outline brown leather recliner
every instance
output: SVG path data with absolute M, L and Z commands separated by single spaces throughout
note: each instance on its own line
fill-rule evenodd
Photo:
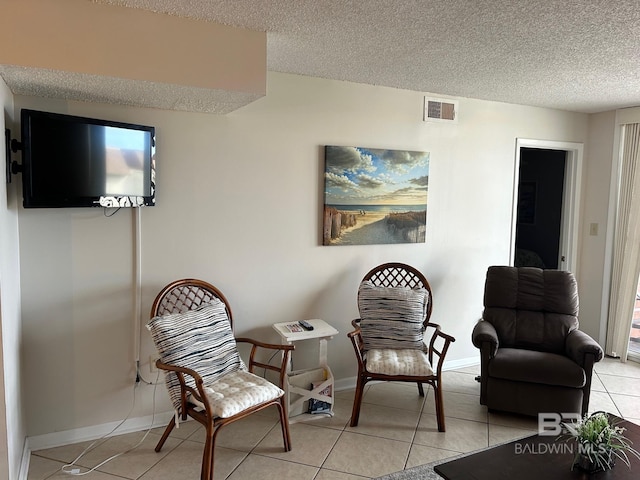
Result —
M 578 329 L 578 295 L 575 277 L 569 272 L 526 267 L 493 266 L 488 269 L 485 286 L 483 318 L 473 327 L 472 342 L 481 352 L 481 386 L 480 403 L 492 410 L 511 412 L 534 416 L 541 412 L 576 413 L 583 415 L 588 412 L 593 365 L 604 357 L 602 348 L 588 335 Z

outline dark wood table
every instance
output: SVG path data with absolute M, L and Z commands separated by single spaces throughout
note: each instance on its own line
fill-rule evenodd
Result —
M 446 480 L 546 480 L 569 479 L 606 479 L 635 480 L 640 479 L 640 460 L 630 454 L 631 469 L 618 458 L 612 470 L 595 473 L 590 475 L 576 468 L 571 471 L 574 455 L 570 442 L 565 442 L 556 436 L 546 436 L 535 435 L 492 448 L 435 466 L 433 470 Z M 614 423 L 626 429 L 624 436 L 632 442 L 632 447 L 640 451 L 640 427 L 610 414 Z

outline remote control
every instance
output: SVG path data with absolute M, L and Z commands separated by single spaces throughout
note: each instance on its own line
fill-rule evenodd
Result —
M 308 322 L 304 320 L 302 320 L 298 322 L 305 330 L 310 331 L 314 329 L 314 327 Z

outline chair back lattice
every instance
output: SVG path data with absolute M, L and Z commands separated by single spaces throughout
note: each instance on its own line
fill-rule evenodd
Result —
M 190 310 L 194 310 L 203 305 L 209 304 L 216 298 L 221 300 L 225 304 L 230 324 L 233 325 L 232 320 L 232 312 L 229 303 L 221 291 L 214 286 L 202 280 L 194 279 L 182 279 L 173 282 L 164 287 L 156 297 L 151 309 L 150 318 L 160 315 L 176 313 L 183 313 Z
M 433 308 L 433 300 L 431 287 L 425 276 L 417 269 L 409 265 L 401 263 L 387 263 L 378 266 L 369 271 L 364 277 L 362 281 L 371 281 L 373 285 L 381 287 L 408 287 L 412 289 L 425 288 L 428 292 L 429 296 L 425 321 L 428 322 Z

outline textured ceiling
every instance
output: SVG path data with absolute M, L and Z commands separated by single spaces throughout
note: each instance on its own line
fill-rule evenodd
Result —
M 100 2 L 210 21 L 267 32 L 267 70 L 427 92 L 592 113 L 640 105 L 640 2 L 636 0 L 441 0 L 182 0 L 93 0 Z
M 267 61 L 269 70 L 435 93 L 586 112 L 597 112 L 640 104 L 640 2 L 636 0 L 440 0 L 185 0 L 105 0 L 110 3 L 208 20 L 267 32 Z
M 260 98 L 261 95 L 215 89 L 209 89 L 162 83 L 66 72 L 9 65 L 0 65 L 0 74 L 14 94 L 50 98 L 60 98 L 71 100 L 118 104 L 141 107 L 150 107 L 171 110 L 224 114 L 231 112 Z

